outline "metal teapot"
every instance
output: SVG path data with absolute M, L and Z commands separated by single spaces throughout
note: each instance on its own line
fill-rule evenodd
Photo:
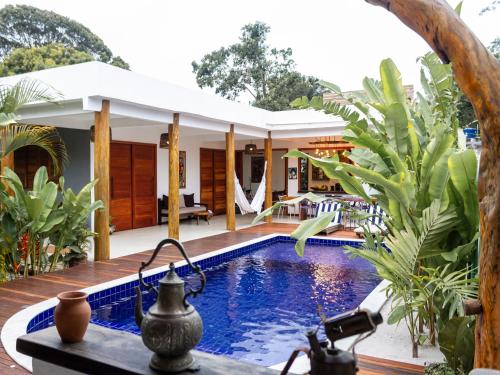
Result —
M 173 239 L 165 239 L 158 244 L 150 260 L 146 263 L 142 262 L 138 272 L 140 284 L 146 289 L 155 293 L 157 297 L 157 301 L 149 310 L 147 314 L 142 313 L 142 297 L 140 285 L 136 287 L 135 320 L 140 329 L 143 342 L 147 348 L 154 352 L 150 362 L 150 367 L 156 370 L 171 373 L 187 370 L 195 370 L 199 368 L 190 352 L 198 343 L 202 337 L 203 327 L 201 317 L 192 305 L 187 302 L 187 297 L 197 295 L 203 291 L 206 283 L 205 275 L 198 266 L 191 263 L 182 244 Z M 141 272 L 152 263 L 160 250 L 167 244 L 171 244 L 177 247 L 192 270 L 201 276 L 201 286 L 196 290 L 190 289 L 186 294 L 184 288 L 184 281 L 176 274 L 174 264 L 170 263 L 169 271 L 159 282 L 158 288 L 144 282 Z

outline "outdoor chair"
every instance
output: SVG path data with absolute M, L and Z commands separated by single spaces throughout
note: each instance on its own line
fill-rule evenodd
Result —
M 287 201 L 296 198 L 285 195 L 280 195 L 278 198 L 280 203 L 284 204 L 280 206 L 278 210 L 278 217 L 283 216 L 285 209 L 291 219 L 293 214 L 293 216 L 297 215 L 299 212 L 299 204 L 297 203 L 287 203 Z
M 384 212 L 382 208 L 376 202 L 375 204 L 369 205 L 366 210 L 367 213 L 372 216 L 366 219 L 366 221 L 361 225 L 357 227 L 354 231 L 357 235 L 361 237 L 364 233 L 364 229 L 363 227 L 367 228 L 372 235 L 379 234 L 384 234 L 387 232 L 387 228 L 383 222 Z
M 347 228 L 359 227 L 359 221 L 355 218 L 352 217 L 352 211 L 354 210 L 358 210 L 362 209 L 362 202 L 353 200 L 348 200 L 350 201 L 343 202 L 349 204 L 350 211 L 346 211 L 344 217 L 344 226 Z
M 324 233 L 328 234 L 339 230 L 343 228 L 342 221 L 342 212 L 339 210 L 342 208 L 342 204 L 338 202 L 331 202 L 327 203 L 323 202 L 318 204 L 316 214 L 316 218 L 323 214 L 327 213 L 336 212 L 336 213 L 330 224 L 322 231 L 319 233 Z

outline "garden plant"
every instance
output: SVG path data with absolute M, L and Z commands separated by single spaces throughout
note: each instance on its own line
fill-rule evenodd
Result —
M 35 126 L 28 124 L 18 123 L 19 117 L 17 113 L 20 108 L 28 103 L 41 102 L 51 102 L 57 99 L 59 95 L 52 89 L 48 86 L 38 81 L 30 79 L 23 79 L 12 85 L 0 85 L 0 158 L 5 159 L 13 156 L 14 151 L 26 146 L 36 146 L 45 150 L 51 158 L 54 163 L 55 171 L 59 172 L 68 158 L 66 148 L 55 127 L 49 126 Z
M 59 184 L 49 181 L 46 168 L 42 166 L 35 174 L 32 191 L 26 191 L 17 175 L 10 168 L 5 169 L 2 178 L 12 193 L 8 194 L 4 188 L 0 186 L 0 281 L 21 276 L 35 275 L 48 271 L 54 271 L 58 265 L 68 266 L 77 259 L 86 258 L 86 252 L 89 248 L 89 241 L 96 233 L 89 231 L 87 221 L 90 214 L 97 209 L 102 208 L 102 201 L 91 202 L 91 193 L 96 181 L 89 183 L 77 194 L 69 188 L 65 190 L 63 177 L 59 179 Z
M 346 192 L 362 197 L 369 204 L 375 199 L 385 212 L 383 219 L 389 234 L 384 238 L 379 234 L 372 234 L 365 228 L 366 242 L 359 248 L 350 247 L 346 250 L 354 256 L 365 258 L 374 265 L 381 277 L 389 281 L 387 292 L 392 295 L 392 307 L 388 323 L 405 322 L 410 333 L 413 356 L 418 356 L 418 345 L 428 341 L 432 344 L 438 343 L 450 366 L 459 371 L 467 371 L 473 365 L 473 318 L 464 317 L 462 302 L 466 299 L 475 297 L 477 293 L 477 281 L 474 276 L 477 258 L 479 219 L 477 197 L 477 158 L 474 151 L 465 148 L 465 139 L 458 125 L 456 104 L 462 96 L 453 79 L 450 66 L 441 63 L 435 54 L 429 53 L 420 59 L 423 93 L 417 93 L 415 99 L 408 98 L 399 72 L 392 60 L 386 59 L 380 65 L 380 81 L 368 78 L 363 81 L 364 93 L 345 96 L 337 86 L 324 82 L 324 86 L 350 102 L 349 106 L 323 101 L 321 97 L 297 99 L 293 104 L 299 108 L 311 108 L 342 117 L 347 123 L 343 138 L 358 147 L 345 154 L 354 164 L 340 162 L 338 155 L 330 158 L 317 158 L 296 150 L 289 152 L 286 156 L 308 159 L 312 165 L 322 168 L 328 177 L 339 181 Z M 303 222 L 292 234 L 297 240 L 296 251 L 303 254 L 306 239 L 324 229 L 336 213 L 329 213 Z M 369 196 L 362 185 L 367 184 L 378 193 Z M 325 198 L 308 194 L 305 198 L 317 201 Z M 272 208 L 263 212 L 256 220 L 272 212 Z

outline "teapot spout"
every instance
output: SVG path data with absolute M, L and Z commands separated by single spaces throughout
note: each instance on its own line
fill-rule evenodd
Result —
M 136 286 L 135 289 L 136 293 L 135 310 L 135 321 L 138 327 L 140 328 L 144 315 L 142 308 L 142 296 L 141 291 L 139 286 Z

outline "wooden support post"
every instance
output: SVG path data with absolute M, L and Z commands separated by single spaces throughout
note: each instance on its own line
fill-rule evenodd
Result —
M 478 186 L 478 193 L 480 212 L 480 248 L 479 301 L 481 312 L 476 319 L 475 367 L 500 369 L 500 183 L 500 114 L 500 65 L 497 60 L 486 48 L 445 0 L 365 0 L 372 4 L 381 6 L 393 13 L 404 23 L 423 38 L 445 63 L 451 62 L 456 82 L 472 104 L 479 122 L 483 149 L 481 155 Z
M 264 151 L 265 161 L 267 162 L 266 177 L 266 189 L 265 196 L 264 209 L 267 209 L 271 207 L 273 203 L 272 202 L 272 142 L 271 133 L 269 130 L 268 134 L 268 138 L 264 140 Z M 266 217 L 265 221 L 269 223 L 272 222 L 272 215 Z
M 2 158 L 1 161 L 1 171 L 3 175 L 4 173 L 5 168 L 10 168 L 13 172 L 15 167 L 14 162 L 14 152 L 12 152 Z M 13 193 L 12 192 L 5 180 L 3 182 L 5 190 L 9 195 Z
M 169 124 L 168 132 L 169 140 L 169 188 L 168 211 L 168 235 L 170 238 L 179 239 L 179 201 L 180 197 L 179 188 L 179 114 L 174 112 L 173 119 L 173 123 Z
M 95 112 L 95 129 L 94 152 L 94 178 L 98 180 L 95 189 L 95 200 L 100 200 L 104 203 L 104 208 L 95 212 L 94 217 L 94 227 L 98 235 L 95 240 L 95 248 L 94 259 L 97 261 L 110 259 L 109 222 L 110 196 L 110 123 L 109 125 L 110 104 L 109 100 L 102 100 L 101 112 Z
M 226 226 L 228 230 L 233 231 L 236 229 L 235 216 L 235 154 L 234 131 L 234 124 L 230 124 L 230 131 L 226 133 Z

